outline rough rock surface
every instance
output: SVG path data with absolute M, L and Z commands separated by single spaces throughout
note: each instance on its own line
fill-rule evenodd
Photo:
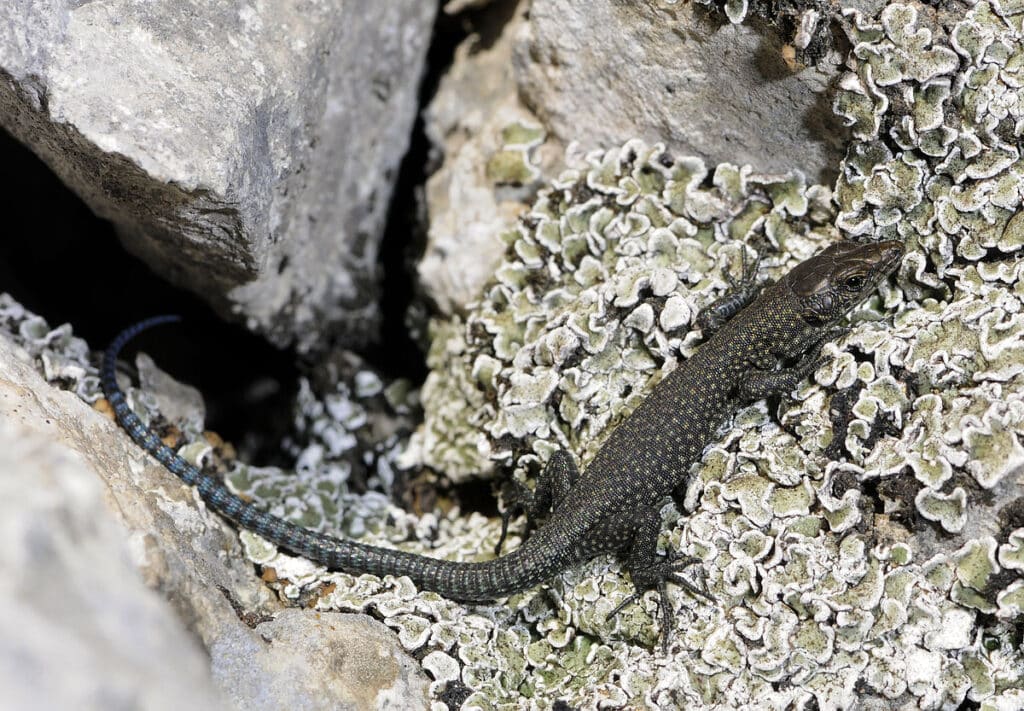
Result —
M 530 150 L 544 134 L 536 118 L 522 103 L 518 95 L 513 68 L 514 37 L 524 25 L 527 0 L 516 3 L 501 3 L 478 20 L 495 36 L 486 44 L 480 35 L 471 36 L 458 47 L 455 58 L 424 115 L 426 129 L 434 146 L 443 149 L 444 161 L 426 183 L 426 199 L 430 215 L 427 246 L 417 268 L 421 283 L 442 313 L 457 312 L 479 295 L 481 286 L 492 276 L 501 256 L 500 242 L 495 237 L 522 212 L 535 190 L 536 171 L 529 170 Z M 525 143 L 510 144 L 502 129 L 515 125 L 536 128 Z M 496 157 L 519 158 L 511 167 L 526 168 L 525 173 L 504 179 L 508 169 L 496 175 Z
M 113 0 L 95 2 L 21 0 L 0 3 L 0 124 L 28 145 L 100 215 L 116 223 L 125 245 L 166 278 L 197 291 L 226 314 L 243 319 L 276 342 L 310 347 L 335 332 L 353 342 L 370 337 L 377 317 L 375 267 L 380 235 L 393 181 L 416 111 L 418 85 L 436 5 L 428 2 L 349 3 L 332 0 L 239 3 L 201 0 L 166 3 Z
M 25 655 L 0 656 L 0 672 L 11 677 L 4 694 L 35 694 L 37 680 L 17 669 L 33 653 L 41 689 L 56 694 L 54 708 L 77 708 L 82 694 L 109 690 L 114 696 L 99 696 L 96 708 L 112 708 L 109 698 L 137 698 L 141 708 L 164 708 L 141 691 L 125 697 L 143 681 L 167 693 L 166 699 L 194 700 L 198 708 L 222 708 L 212 690 L 244 709 L 365 708 L 364 700 L 376 699 L 377 708 L 421 708 L 427 684 L 410 659 L 402 655 L 396 639 L 371 620 L 350 616 L 340 620 L 305 610 L 283 611 L 270 590 L 254 576 L 234 531 L 206 511 L 191 490 L 144 453 L 101 410 L 104 405 L 87 345 L 65 326 L 53 329 L 0 293 L 0 423 L 19 422 L 36 433 L 33 439 L 2 450 L 3 471 L 25 475 L 3 480 L 11 490 L 0 502 L 5 530 L 25 543 L 4 546 L 5 583 L 44 629 L 27 640 L 19 627 L 4 633 L 5 639 L 24 640 Z M 138 358 L 142 381 L 164 389 L 160 394 L 129 395 L 140 412 L 142 399 L 169 413 L 180 413 L 175 425 L 194 443 L 188 449 L 206 458 L 213 447 L 202 436 L 201 415 L 188 388 L 160 385 L 167 382 L 147 358 Z M 46 479 L 48 451 L 38 439 L 60 442 L 82 462 Z M 74 677 L 56 660 L 94 659 L 94 674 Z M 137 566 L 146 585 L 159 590 L 170 606 L 145 591 L 131 565 Z M 68 647 L 55 657 L 49 655 L 48 638 Z M 110 666 L 123 670 L 106 683 L 103 676 Z M 38 522 L 48 506 L 53 529 Z M 147 657 L 169 672 L 166 676 L 146 664 Z M 23 437 L 3 429 L 0 440 Z M 206 647 L 207 661 L 190 637 Z M 336 652 L 343 638 L 346 658 Z M 46 381 L 75 391 L 61 392 Z
M 27 387 L 40 383 L 11 379 L 12 372 L 26 369 L 7 341 L 0 339 L 0 507 L 0 563 L 4 571 L 0 584 L 5 610 L 0 619 L 0 677 L 6 710 L 19 711 L 42 708 L 106 711 L 111 708 L 212 710 L 223 708 L 223 698 L 214 688 L 203 650 L 185 630 L 167 602 L 142 583 L 123 530 L 110 511 L 95 464 L 75 453 L 64 432 L 70 418 L 41 408 Z
M 396 635 L 382 624 L 361 614 L 315 613 L 293 608 L 282 611 L 272 620 L 259 624 L 255 630 L 259 636 L 244 634 L 222 637 L 212 648 L 214 678 L 241 709 L 287 708 L 296 711 L 361 711 L 366 708 L 381 711 L 415 711 L 428 708 L 428 680 L 418 663 L 402 650 Z M 255 660 L 267 673 L 254 678 L 249 667 Z
M 580 3 L 569 0 L 533 0 L 529 22 L 517 46 L 516 67 L 520 91 L 548 129 L 564 142 L 574 140 L 590 147 L 617 145 L 632 137 L 665 142 L 672 152 L 698 155 L 711 163 L 746 163 L 761 171 L 801 170 L 814 180 L 834 175 L 834 166 L 841 155 L 843 134 L 830 111 L 824 94 L 829 80 L 835 76 L 841 56 L 795 72 L 785 64 L 782 45 L 791 38 L 775 36 L 768 28 L 729 23 L 726 18 L 708 14 L 694 4 L 664 0 L 628 4 L 611 0 Z

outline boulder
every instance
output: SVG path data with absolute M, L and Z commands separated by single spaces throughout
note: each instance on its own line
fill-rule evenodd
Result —
M 162 3 L 115 0 L 84 3 L 73 0 L 17 0 L 0 4 L 0 125 L 33 149 L 96 213 L 114 223 L 125 246 L 164 278 L 197 292 L 225 315 L 243 321 L 276 343 L 308 350 L 334 336 L 355 345 L 373 337 L 378 317 L 376 259 L 392 186 L 418 107 L 418 87 L 436 7 L 414 0 L 374 3 L 284 1 L 243 5 L 202 0 Z

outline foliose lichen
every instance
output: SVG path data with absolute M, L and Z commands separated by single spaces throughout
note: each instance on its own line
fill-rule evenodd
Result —
M 991 492 L 1024 466 L 1020 434 L 1024 421 L 1024 396 L 1018 383 L 1024 370 L 1024 310 L 1022 306 L 1024 221 L 1020 220 L 1024 166 L 1019 150 L 1024 126 L 1024 54 L 1020 45 L 1024 7 L 980 2 L 947 32 L 921 27 L 914 5 L 887 5 L 876 22 L 852 13 L 855 42 L 851 71 L 843 77 L 834 110 L 852 127 L 854 137 L 837 184 L 838 225 L 851 235 L 903 240 L 912 249 L 903 268 L 909 272 L 905 293 L 917 303 L 896 316 L 895 339 L 884 355 L 903 373 L 913 374 L 915 400 L 903 409 L 900 442 L 862 459 L 864 466 L 895 476 L 908 464 L 922 488 L 916 495 L 919 513 L 954 533 L 965 529 L 969 498 L 964 487 Z
M 654 640 L 652 599 L 607 621 L 603 617 L 630 589 L 615 564 L 600 560 L 567 573 L 549 586 L 557 603 L 548 622 L 537 618 L 527 659 L 535 676 L 557 683 L 516 688 L 536 699 L 566 698 L 571 704 L 732 706 L 745 704 L 849 707 L 858 695 L 930 709 L 970 701 L 996 708 L 1017 703 L 1024 687 L 1024 658 L 1016 640 L 1024 585 L 1018 561 L 1022 520 L 1012 512 L 1024 493 L 1024 308 L 1021 134 L 1022 7 L 980 2 L 955 23 L 920 26 L 914 6 L 891 4 L 874 20 L 847 13 L 854 48 L 834 106 L 854 135 L 834 193 L 793 176 L 760 176 L 728 165 L 713 169 L 635 141 L 612 151 L 591 153 L 555 182 L 507 239 L 509 252 L 493 283 L 464 321 L 436 327 L 434 381 L 424 391 L 426 422 L 419 436 L 459 443 L 465 473 L 495 464 L 529 480 L 556 447 L 566 447 L 585 465 L 610 430 L 698 340 L 689 327 L 697 309 L 720 293 L 722 267 L 737 268 L 739 249 L 756 246 L 775 275 L 836 237 L 902 240 L 910 250 L 896 281 L 853 317 L 857 327 L 834 350 L 835 359 L 771 412 L 763 403 L 741 411 L 705 456 L 688 491 L 686 520 L 666 506 L 666 547 L 703 558 L 710 589 L 723 603 L 714 611 L 679 594 L 675 666 L 641 649 Z M 828 404 L 838 390 L 853 392 L 842 441 L 834 443 Z M 581 687 L 566 669 L 581 647 L 610 653 L 608 666 L 592 662 Z M 489 709 L 515 696 L 473 675 L 479 686 L 470 701 Z
M 381 532 L 390 514 L 390 501 L 404 496 L 404 482 L 395 463 L 412 429 L 414 416 L 418 413 L 418 393 L 405 379 L 387 381 L 351 353 L 339 352 L 321 362 L 313 373 L 299 378 L 291 432 L 282 445 L 285 452 L 295 460 L 294 472 L 275 467 L 257 467 L 236 461 L 227 480 L 241 494 L 274 503 L 270 512 L 316 530 L 343 531 L 348 535 L 361 536 L 369 529 Z M 405 530 L 390 530 L 393 535 L 404 538 Z

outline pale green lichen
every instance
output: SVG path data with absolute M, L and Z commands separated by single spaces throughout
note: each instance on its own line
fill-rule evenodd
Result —
M 1024 528 L 1013 531 L 1008 537 L 1007 542 L 1000 546 L 999 553 L 999 565 L 1005 569 L 1015 570 L 1024 572 Z
M 915 504 L 919 512 L 925 519 L 939 523 L 945 531 L 952 533 L 957 533 L 963 530 L 967 520 L 967 494 L 963 488 L 957 487 L 947 494 L 930 487 L 925 487 L 920 490 L 915 498 Z
M 543 128 L 517 122 L 504 127 L 501 132 L 501 148 L 490 156 L 485 167 L 485 174 L 488 180 L 497 185 L 527 186 L 538 180 L 541 174 L 533 154 L 535 149 L 544 141 L 546 134 Z
M 387 525 L 393 520 L 389 496 L 396 494 L 397 459 L 412 427 L 412 415 L 418 410 L 418 394 L 400 379 L 386 384 L 382 378 L 349 354 L 327 359 L 312 378 L 301 377 L 295 405 L 292 433 L 284 446 L 295 459 L 294 472 L 285 472 L 277 467 L 257 467 L 237 462 L 227 476 L 229 484 L 242 495 L 271 503 L 270 512 L 311 529 L 341 531 L 356 537 L 369 533 L 404 536 L 403 524 Z M 327 387 L 313 384 L 327 382 Z

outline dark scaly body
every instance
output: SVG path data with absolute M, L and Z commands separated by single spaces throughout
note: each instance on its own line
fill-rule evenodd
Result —
M 142 330 L 177 318 L 160 317 L 139 323 L 119 335 L 105 353 L 101 383 L 119 421 L 136 442 L 189 485 L 195 485 L 208 507 L 278 546 L 333 569 L 356 573 L 406 575 L 420 587 L 463 601 L 488 600 L 533 587 L 573 565 L 603 553 L 622 553 L 638 591 L 659 588 L 666 631 L 669 623 L 665 583 L 670 581 L 704 597 L 707 593 L 680 577 L 677 572 L 696 561 L 656 555 L 660 502 L 684 484 L 691 465 L 697 461 L 714 433 L 740 404 L 791 389 L 823 362 L 817 348 L 836 334 L 835 323 L 894 269 L 904 250 L 897 244 L 855 245 L 843 242 L 804 262 L 778 282 L 758 292 L 745 283 L 745 303 L 730 304 L 735 313 L 698 351 L 655 386 L 649 396 L 614 430 L 581 476 L 567 453 L 556 453 L 542 476 L 534 500 L 525 504 L 532 517 L 550 513 L 543 525 L 514 552 L 480 563 L 452 562 L 332 537 L 304 529 L 271 515 L 231 493 L 220 480 L 202 473 L 166 446 L 132 413 L 115 379 L 115 362 L 120 349 Z M 852 272 L 863 282 L 855 289 Z M 780 361 L 796 364 L 778 370 Z

